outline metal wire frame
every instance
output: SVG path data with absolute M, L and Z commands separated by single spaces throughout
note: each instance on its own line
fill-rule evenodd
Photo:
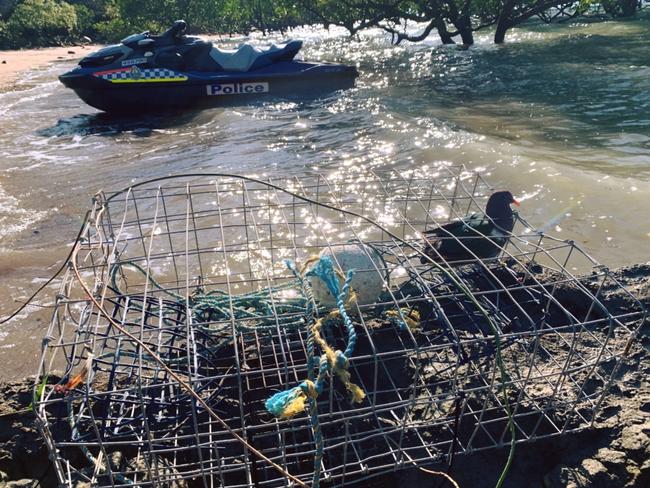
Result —
M 300 262 L 350 241 L 363 243 L 364 253 L 380 253 L 383 264 L 356 272 L 377 274 L 386 291 L 373 303 L 352 305 L 359 344 L 350 362 L 351 377 L 368 395 L 361 405 L 352 405 L 335 379 L 316 402 L 325 445 L 321 479 L 336 487 L 397 469 L 440 461 L 452 455 L 509 445 L 511 420 L 519 443 L 590 426 L 615 375 L 618 363 L 646 315 L 640 304 L 625 312 L 610 310 L 602 298 L 603 289 L 621 288 L 612 275 L 574 244 L 537 233 L 522 220 L 499 257 L 458 263 L 421 264 L 423 230 L 483 209 L 492 189 L 482 177 L 461 167 L 442 166 L 434 170 L 322 175 L 262 181 L 227 175 L 188 175 L 135 186 L 107 197 L 98 195 L 88 224 L 62 285 L 43 351 L 38 375 L 47 377 L 57 368 L 64 370 L 62 385 L 90 361 L 90 371 L 81 385 L 67 392 L 49 385 L 38 395 L 37 414 L 61 484 L 89 483 L 96 486 L 286 486 L 293 483 L 252 452 L 256 449 L 307 484 L 313 470 L 314 440 L 308 415 L 277 421 L 264 410 L 264 400 L 276 391 L 292 387 L 307 377 L 307 332 L 300 303 L 299 290 L 284 260 Z M 217 290 L 224 296 L 224 315 L 200 321 L 190 305 L 195 294 Z M 254 291 L 264 296 L 265 308 L 244 318 L 233 298 Z M 415 331 L 385 319 L 387 311 L 418 310 L 421 326 Z M 343 335 L 335 322 L 324 329 L 327 341 L 340 348 Z M 502 344 L 507 376 L 499 374 L 496 339 Z M 215 420 L 215 414 L 244 440 L 243 444 Z M 181 377 L 201 402 L 178 384 Z M 165 361 L 163 368 L 141 343 Z M 488 321 L 497 325 L 498 335 L 488 328 Z

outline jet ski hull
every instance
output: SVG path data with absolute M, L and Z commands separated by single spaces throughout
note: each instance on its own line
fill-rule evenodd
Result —
M 122 113 L 140 113 L 144 111 L 173 111 L 250 103 L 254 101 L 277 98 L 313 98 L 335 91 L 353 87 L 358 73 L 354 67 L 332 64 L 285 61 L 268 67 L 248 72 L 186 72 L 160 68 L 149 69 L 145 66 L 127 66 L 91 68 L 78 67 L 60 76 L 60 81 L 67 87 L 72 89 L 86 103 L 102 111 Z

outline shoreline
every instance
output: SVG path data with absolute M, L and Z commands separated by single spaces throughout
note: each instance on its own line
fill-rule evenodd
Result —
M 584 426 L 576 431 L 557 436 L 543 437 L 518 445 L 506 486 L 530 486 L 536 488 L 566 488 L 570 487 L 605 488 L 612 486 L 631 488 L 647 487 L 650 480 L 650 386 L 647 379 L 650 372 L 650 350 L 647 346 L 650 338 L 650 332 L 647 322 L 620 363 L 615 382 L 605 398 L 591 427 Z M 58 482 L 46 447 L 37 428 L 34 415 L 30 408 L 36 377 L 32 376 L 19 381 L 0 381 L 0 488 L 56 488 Z M 508 456 L 507 449 L 502 448 L 458 454 L 451 475 L 462 488 L 493 488 Z M 627 291 L 603 288 L 601 299 L 609 306 L 620 311 L 629 310 L 631 304 L 628 292 L 646 307 L 650 306 L 650 264 L 621 267 L 612 271 Z M 403 483 L 428 487 L 441 486 L 440 480 L 415 469 L 402 469 L 393 474 L 385 474 L 375 479 L 371 485 L 377 488 L 388 488 Z M 185 479 L 173 479 L 164 487 L 185 488 L 190 486 Z M 428 466 L 438 472 L 449 469 L 445 461 Z M 75 488 L 88 488 L 88 484 L 80 480 L 71 485 Z M 50 380 L 55 383 L 62 379 L 57 373 Z M 363 477 L 355 480 L 357 487 L 363 484 Z
M 40 48 L 21 50 L 0 51 L 0 93 L 5 93 L 14 90 L 21 74 L 31 70 L 48 66 L 58 61 L 69 61 L 78 59 L 90 52 L 99 48 L 101 46 L 93 45 L 74 45 L 71 46 Z

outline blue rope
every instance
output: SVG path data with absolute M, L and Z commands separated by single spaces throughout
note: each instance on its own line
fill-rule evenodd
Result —
M 314 469 L 312 479 L 312 488 L 319 488 L 322 461 L 324 450 L 324 442 L 318 416 L 317 403 L 316 398 L 309 397 L 309 411 L 315 446 L 314 465 Z M 316 385 L 316 391 L 320 393 L 324 387 L 324 382 L 329 368 L 327 358 L 324 353 L 320 359 L 318 378 Z
M 220 334 L 229 330 L 230 324 L 209 324 L 234 320 L 237 332 L 246 331 L 273 330 L 277 327 L 276 316 L 285 316 L 281 326 L 286 329 L 295 329 L 307 326 L 307 360 L 308 378 L 294 387 L 274 394 L 266 400 L 265 407 L 273 415 L 280 418 L 287 418 L 305 410 L 306 401 L 315 444 L 314 469 L 312 487 L 319 488 L 324 447 L 324 441 L 318 417 L 317 397 L 323 392 L 329 373 L 333 370 L 340 376 L 352 395 L 353 401 L 361 401 L 365 395 L 358 386 L 351 384 L 347 369 L 357 341 L 356 331 L 345 307 L 346 299 L 351 292 L 350 287 L 355 270 L 349 270 L 341 286 L 331 258 L 323 255 L 308 273 L 302 274 L 292 261 L 284 261 L 296 279 L 304 296 L 296 299 L 271 302 L 274 293 L 294 287 L 296 282 L 245 294 L 231 296 L 221 291 L 204 292 L 200 290 L 187 298 L 164 288 L 139 265 L 129 262 L 114 265 L 110 273 L 113 288 L 121 294 L 116 277 L 123 266 L 130 266 L 141 272 L 155 288 L 172 298 L 176 304 L 186 304 L 197 321 L 194 325 L 197 329 L 208 335 Z M 347 332 L 347 345 L 344 352 L 337 350 L 333 352 L 325 342 L 319 338 L 319 343 L 324 350 L 319 359 L 316 374 L 316 329 L 317 309 L 310 283 L 304 276 L 315 276 L 323 281 L 336 300 L 336 305 Z M 229 341 L 222 341 L 214 350 L 222 347 Z M 291 313 L 296 314 L 296 318 L 286 318 Z M 246 320 L 254 321 L 254 325 L 247 325 Z
M 120 289 L 118 283 L 118 273 L 125 267 L 131 267 L 146 277 L 153 287 L 171 298 L 176 305 L 187 305 L 195 320 L 194 327 L 209 336 L 219 335 L 230 330 L 230 322 L 235 319 L 235 327 L 238 332 L 265 331 L 274 331 L 277 327 L 276 316 L 283 316 L 282 328 L 295 329 L 304 327 L 304 310 L 314 306 L 301 297 L 291 299 L 273 300 L 279 292 L 294 288 L 295 284 L 290 282 L 281 285 L 239 295 L 230 295 L 224 291 L 216 290 L 208 292 L 198 291 L 186 298 L 161 286 L 144 268 L 133 262 L 114 263 L 110 273 L 112 287 L 119 295 L 126 296 Z M 163 309 L 163 315 L 172 316 L 176 313 L 172 306 L 169 310 Z M 148 308 L 153 312 L 157 311 L 157 305 L 150 303 Z M 131 307 L 137 311 L 138 307 L 132 299 Z M 220 347 L 229 343 L 225 341 Z M 293 314 L 296 318 L 288 318 Z
M 315 336 L 313 326 L 315 319 L 316 312 L 315 303 L 312 290 L 309 284 L 297 270 L 295 264 L 288 259 L 285 263 L 295 276 L 306 299 L 307 304 L 305 314 L 308 322 L 307 337 L 307 357 L 308 379 L 314 381 L 315 345 Z M 324 442 L 318 416 L 317 399 L 309 395 L 308 398 L 308 406 L 315 447 L 314 464 L 312 480 L 312 488 L 319 488 L 322 462 L 324 447 Z M 315 385 L 315 391 L 319 396 L 324 388 L 325 379 L 329 369 L 327 357 L 324 353 L 320 358 L 319 368 Z M 306 396 L 309 392 L 304 389 L 308 385 L 304 382 L 300 384 Z
M 312 487 L 319 488 L 324 448 L 324 442 L 318 416 L 317 398 L 324 390 L 326 379 L 332 368 L 343 378 L 347 388 L 361 391 L 357 386 L 350 384 L 347 369 L 349 363 L 348 359 L 354 351 L 357 338 L 354 326 L 345 308 L 345 301 L 350 292 L 350 286 L 355 270 L 349 270 L 341 288 L 331 257 L 323 256 L 318 260 L 313 268 L 303 276 L 292 261 L 286 261 L 287 267 L 291 270 L 299 284 L 306 301 L 305 313 L 307 325 L 307 357 L 308 379 L 293 388 L 275 393 L 265 403 L 266 409 L 275 416 L 281 418 L 288 418 L 304 410 L 304 403 L 307 401 L 315 447 Z M 337 307 L 347 330 L 348 343 L 344 353 L 339 350 L 334 352 L 333 365 L 326 351 L 320 356 L 318 372 L 314 381 L 315 346 L 316 338 L 316 311 L 313 293 L 309 282 L 304 276 L 315 276 L 322 280 L 336 299 Z M 321 346 L 333 354 L 330 348 L 321 340 Z M 357 401 L 364 396 L 352 395 Z
M 288 269 L 292 272 L 299 284 L 302 292 L 306 301 L 306 306 L 305 315 L 307 322 L 307 363 L 308 379 L 313 380 L 314 378 L 314 365 L 315 355 L 314 332 L 312 326 L 315 321 L 316 310 L 314 297 L 311 288 L 296 267 L 294 262 L 290 260 L 285 260 L 285 263 Z
M 305 274 L 308 276 L 315 276 L 321 279 L 326 285 L 331 293 L 336 299 L 336 304 L 348 333 L 348 343 L 345 352 L 337 351 L 337 366 L 341 367 L 345 367 L 349 358 L 353 353 L 356 345 L 357 337 L 354 327 L 345 307 L 345 299 L 348 295 L 352 278 L 356 270 L 348 270 L 342 289 L 340 286 L 338 278 L 334 270 L 332 259 L 328 256 L 322 256 L 316 264 L 310 271 Z

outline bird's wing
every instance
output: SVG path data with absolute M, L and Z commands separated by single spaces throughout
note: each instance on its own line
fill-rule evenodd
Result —
M 434 259 L 440 256 L 446 260 L 451 261 L 473 259 L 476 255 L 480 258 L 490 258 L 496 256 L 507 242 L 508 236 L 488 218 L 482 214 L 474 214 L 462 220 L 453 222 L 443 226 L 424 232 L 425 242 L 425 253 Z
M 491 222 L 491 221 L 481 214 L 474 214 L 461 220 L 455 221 L 436 228 L 424 231 L 423 234 L 429 239 L 437 237 L 445 238 L 474 236 L 484 235 L 489 236 L 492 232 L 495 226 Z
M 474 216 L 472 216 L 461 220 L 451 222 L 435 228 L 424 231 L 423 234 L 428 237 L 441 237 L 453 235 L 456 235 L 463 232 L 463 229 L 467 226 L 469 221 L 471 221 Z
M 464 228 L 464 234 L 468 236 L 480 237 L 485 236 L 491 236 L 495 228 L 494 224 L 489 219 L 482 215 L 474 214 L 472 219 L 469 220 Z

